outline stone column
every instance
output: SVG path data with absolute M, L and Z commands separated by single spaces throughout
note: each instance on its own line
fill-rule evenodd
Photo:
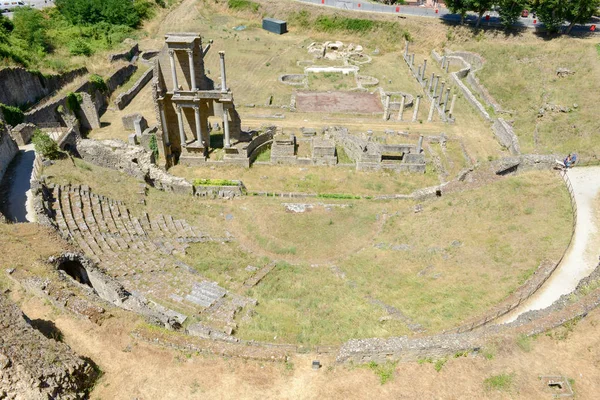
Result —
M 196 140 L 201 143 L 202 141 L 201 121 L 200 118 L 200 109 L 199 105 L 194 105 L 195 122 L 196 132 Z
M 435 73 L 432 73 L 431 78 L 428 84 L 427 93 L 429 94 L 431 91 L 434 79 L 435 79 Z
M 445 83 L 446 82 L 442 81 L 441 86 L 440 94 L 437 100 L 437 105 L 439 106 L 441 101 L 442 95 L 443 97 Z
M 432 96 L 436 96 L 437 94 L 437 90 L 438 84 L 440 77 L 440 75 L 437 75 L 435 81 L 433 90 L 432 95 Z
M 441 62 L 441 68 L 444 69 L 446 64 L 447 59 L 446 56 L 443 56 Z
M 414 65 L 415 58 L 415 54 L 413 53 L 411 57 L 411 67 L 415 66 Z
M 386 95 L 384 109 L 383 120 L 387 121 L 389 118 L 389 108 L 391 95 L 387 94 Z
M 173 84 L 173 92 L 177 91 L 179 87 L 178 84 L 176 70 L 174 55 L 175 51 L 173 50 L 169 50 L 169 55 L 171 68 Z
M 427 65 L 427 59 L 425 59 L 423 65 L 421 76 L 421 80 L 424 80 L 425 78 L 426 69 Z
M 421 81 L 421 66 L 418 66 L 418 69 L 416 77 L 419 82 Z
M 410 57 L 409 55 L 409 68 L 412 70 L 414 59 L 414 55 L 413 53 Z
M 406 58 L 408 55 L 409 46 L 409 42 L 407 41 L 405 42 L 405 46 L 404 57 Z
M 447 74 L 449 71 L 449 62 L 446 63 L 446 67 L 445 70 Z
M 430 107 L 427 121 L 430 122 L 432 122 L 435 105 L 437 100 L 437 96 L 433 96 Z
M 403 119 L 403 115 L 405 104 L 405 96 L 402 96 L 401 103 L 400 102 L 400 107 L 398 115 L 398 121 L 402 121 Z
M 221 90 L 222 94 L 227 92 L 226 80 L 225 61 L 225 54 L 224 50 L 219 52 L 220 58 L 221 79 Z
M 185 147 L 186 145 L 186 138 L 184 130 L 183 118 L 182 111 L 182 107 L 178 105 L 177 107 L 177 111 L 179 130 L 181 146 L 181 147 Z
M 448 109 L 448 104 L 450 92 L 450 88 L 447 88 L 446 90 L 446 94 L 444 104 L 444 111 L 445 113 Z
M 452 118 L 453 116 L 453 114 L 455 103 L 457 96 L 455 93 L 452 98 L 452 99 L 449 112 L 449 117 Z
M 223 119 L 224 141 L 224 147 L 227 148 L 231 147 L 230 139 L 229 134 L 230 134 L 229 129 L 229 123 L 228 108 L 227 104 L 223 103 Z
M 191 50 L 187 50 L 189 62 L 190 76 L 191 86 L 191 90 L 196 92 L 197 88 L 196 83 L 195 68 L 194 63 L 193 50 L 189 49 Z
M 424 136 L 420 135 L 417 146 L 417 154 L 420 154 L 422 150 L 423 141 L 423 137 Z
M 418 111 L 420 103 L 421 96 L 417 96 L 413 114 L 412 122 L 413 122 L 417 121 L 418 113 Z
M 166 126 L 166 118 L 164 109 L 164 105 L 161 103 L 159 103 L 159 108 L 161 120 L 161 125 L 163 133 L 163 140 L 166 147 L 170 147 L 170 142 L 168 132 Z

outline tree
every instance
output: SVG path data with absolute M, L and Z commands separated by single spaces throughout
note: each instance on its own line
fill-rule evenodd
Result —
M 533 0 L 531 3 L 532 7 L 536 10 L 539 20 L 543 22 L 548 32 L 552 33 L 555 32 L 559 32 L 566 17 L 565 7 L 568 0 Z
M 25 42 L 26 46 L 32 49 L 44 52 L 48 46 L 48 40 L 46 34 L 46 26 L 44 17 L 41 11 L 28 7 L 23 7 L 15 10 L 13 18 L 13 23 L 14 27 L 13 32 L 14 37 Z
M 566 33 L 569 34 L 575 24 L 580 23 L 587 23 L 593 15 L 597 12 L 600 7 L 600 0 L 567 0 L 565 6 L 565 20 L 569 21 L 570 23 L 567 29 Z
M 463 24 L 467 11 L 469 11 L 469 0 L 446 0 L 446 5 L 451 12 L 455 14 L 459 14 L 461 16 L 461 20 L 460 23 Z
M 496 2 L 499 7 L 499 14 L 501 23 L 505 28 L 509 28 L 517 22 L 523 10 L 526 6 L 528 0 L 499 0 Z
M 59 11 L 63 15 L 74 25 L 93 25 L 102 22 L 106 22 L 115 25 L 124 25 L 134 28 L 138 26 L 143 18 L 149 15 L 149 7 L 146 0 L 56 0 L 55 4 Z
M 478 14 L 478 18 L 476 23 L 476 27 L 479 27 L 482 18 L 484 13 L 489 9 L 490 9 L 494 2 L 494 0 L 468 0 L 468 9 L 477 13 Z
M 39 153 L 44 157 L 53 160 L 59 158 L 61 153 L 57 143 L 45 133 L 37 129 L 32 136 L 32 142 L 34 145 L 35 151 Z

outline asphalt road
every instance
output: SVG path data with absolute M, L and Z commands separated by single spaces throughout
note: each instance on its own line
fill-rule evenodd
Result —
M 27 6 L 28 5 L 29 5 L 34 8 L 39 9 L 46 7 L 54 6 L 54 0 L 23 0 Z M 8 13 L 3 13 L 3 15 L 7 16 L 11 19 L 13 14 L 14 13 L 10 12 Z M 0 10 L 3 11 L 5 10 Z
M 441 7 L 436 11 L 431 8 L 418 6 L 396 5 L 390 6 L 379 3 L 374 3 L 367 0 L 295 0 L 300 2 L 329 7 L 360 12 L 374 12 L 394 14 L 401 16 L 415 16 L 435 18 L 439 18 L 450 23 L 456 23 L 460 22 L 460 16 L 456 14 L 452 14 L 447 8 Z M 524 18 L 520 18 L 515 27 L 535 29 L 543 29 L 543 25 L 536 19 L 531 16 Z M 484 15 L 481 24 L 484 26 L 501 26 L 497 12 L 489 12 Z M 573 32 L 589 32 L 591 24 L 596 22 L 592 22 L 584 25 L 578 25 L 573 28 Z M 474 13 L 470 13 L 465 17 L 465 22 L 469 24 L 475 24 L 478 16 Z M 485 15 L 489 15 L 489 20 L 485 20 Z M 600 33 L 600 23 L 598 27 L 597 33 Z

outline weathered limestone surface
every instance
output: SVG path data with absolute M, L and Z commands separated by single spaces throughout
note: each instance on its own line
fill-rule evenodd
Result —
M 17 399 L 80 399 L 85 397 L 86 390 L 90 389 L 97 375 L 92 365 L 78 356 L 65 344 L 45 337 L 31 326 L 28 320 L 13 302 L 0 295 L 0 398 Z
M 19 146 L 28 144 L 36 128 L 36 126 L 32 124 L 22 123 L 13 128 L 10 133 L 13 138 Z

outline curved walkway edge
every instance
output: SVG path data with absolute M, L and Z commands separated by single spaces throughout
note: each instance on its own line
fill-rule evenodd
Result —
M 600 236 L 598 232 L 598 227 L 596 211 L 597 205 L 595 204 L 600 192 L 600 167 L 585 167 L 568 170 L 567 175 L 572 184 L 574 196 L 577 208 L 577 216 L 575 233 L 570 246 L 560 264 L 549 278 L 533 296 L 507 315 L 499 320 L 498 323 L 508 323 L 514 321 L 521 315 L 529 311 L 538 310 L 548 307 L 562 296 L 573 291 L 581 280 L 586 277 L 594 270 L 598 263 L 598 256 L 600 252 Z

